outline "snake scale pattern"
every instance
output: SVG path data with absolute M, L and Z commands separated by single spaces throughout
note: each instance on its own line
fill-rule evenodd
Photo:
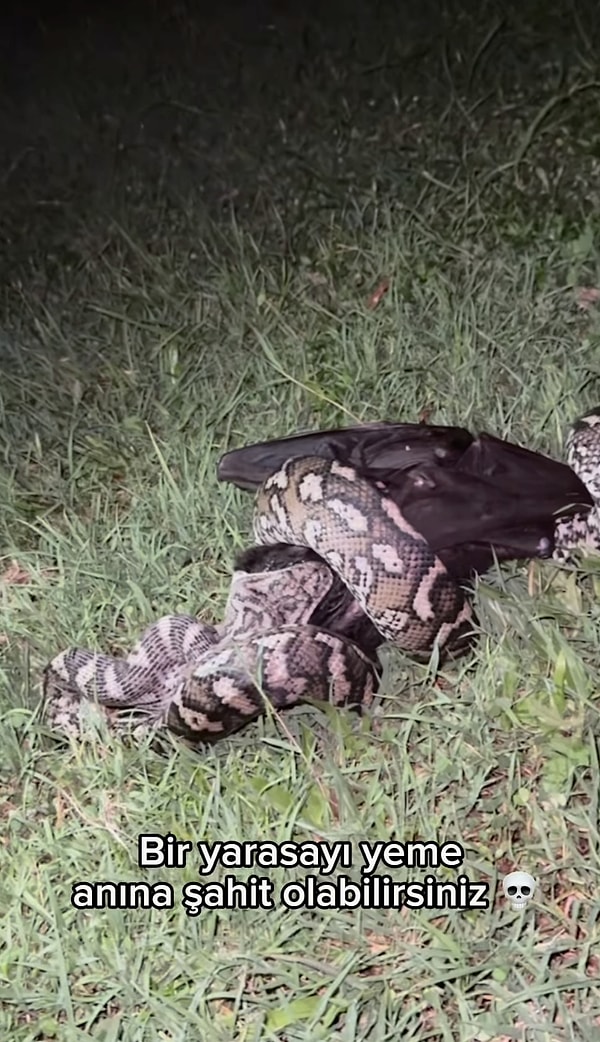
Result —
M 168 615 L 149 625 L 130 654 L 120 658 L 80 648 L 67 648 L 45 667 L 43 685 L 44 711 L 48 724 L 62 733 L 80 736 L 98 713 L 111 730 L 129 734 L 169 731 L 191 744 L 211 742 L 233 732 L 272 708 L 280 710 L 310 699 L 359 708 L 369 706 L 378 688 L 381 669 L 376 651 L 386 641 L 415 657 L 427 657 L 436 645 L 443 656 L 464 654 L 472 646 L 476 621 L 468 588 L 469 578 L 488 569 L 494 558 L 551 557 L 564 562 L 580 544 L 600 550 L 600 409 L 575 423 L 567 441 L 568 466 L 485 434 L 476 439 L 462 428 L 439 428 L 410 424 L 378 424 L 307 434 L 235 450 L 221 459 L 218 477 L 257 491 L 254 518 L 255 545 L 237 557 L 223 622 L 212 625 L 189 615 Z

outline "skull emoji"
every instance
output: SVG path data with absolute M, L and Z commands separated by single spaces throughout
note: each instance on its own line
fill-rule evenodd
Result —
M 513 910 L 520 910 L 524 909 L 533 896 L 536 884 L 534 879 L 530 874 L 520 871 L 516 871 L 506 876 L 503 880 L 503 889 L 506 897 L 510 900 Z

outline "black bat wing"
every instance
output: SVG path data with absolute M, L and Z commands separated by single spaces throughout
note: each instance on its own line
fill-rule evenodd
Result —
M 243 489 L 254 490 L 289 459 L 310 456 L 334 460 L 354 467 L 371 481 L 386 480 L 386 475 L 434 461 L 440 466 L 450 466 L 456 463 L 473 440 L 473 435 L 464 428 L 420 424 L 379 422 L 352 427 L 309 432 L 255 444 L 232 450 L 221 457 L 217 470 L 218 480 L 230 482 Z
M 556 519 L 587 511 L 594 504 L 590 493 L 570 467 L 548 457 L 483 433 L 468 448 L 451 469 L 433 466 L 412 469 L 409 473 L 387 474 L 386 489 L 408 520 L 426 539 L 455 576 L 465 578 L 471 572 L 485 573 L 495 558 L 502 560 L 552 556 Z
M 353 466 L 367 480 L 381 483 L 415 529 L 421 532 L 455 578 L 463 580 L 475 573 L 484 574 L 494 561 L 552 556 L 556 519 L 589 510 L 594 502 L 588 490 L 570 467 L 543 455 L 485 433 L 476 438 L 464 428 L 381 422 L 353 427 L 307 433 L 247 446 L 225 454 L 218 463 L 218 478 L 246 489 L 256 489 L 289 458 L 315 455 Z

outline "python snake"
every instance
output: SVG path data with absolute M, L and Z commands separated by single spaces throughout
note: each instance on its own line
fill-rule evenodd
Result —
M 99 710 L 111 730 L 130 733 L 169 730 L 190 743 L 209 742 L 233 732 L 271 707 L 280 710 L 311 698 L 361 708 L 370 704 L 380 681 L 377 649 L 385 640 L 416 657 L 428 656 L 435 645 L 443 655 L 462 655 L 471 647 L 476 619 L 465 584 L 472 575 L 486 571 L 492 561 L 531 556 L 565 560 L 578 544 L 600 548 L 600 410 L 575 423 L 567 441 L 568 466 L 486 434 L 477 439 L 461 428 L 439 428 L 407 424 L 380 424 L 309 434 L 234 450 L 219 461 L 219 478 L 258 490 L 254 518 L 256 545 L 240 555 L 236 562 L 223 623 L 211 625 L 191 615 L 167 615 L 147 628 L 130 654 L 120 658 L 73 647 L 59 654 L 45 667 L 43 688 L 45 715 L 52 728 L 80 736 L 89 714 Z

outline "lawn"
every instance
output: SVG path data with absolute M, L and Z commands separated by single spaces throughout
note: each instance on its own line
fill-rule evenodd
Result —
M 126 651 L 152 619 L 177 610 L 220 619 L 235 553 L 251 541 L 252 498 L 216 481 L 215 462 L 230 447 L 300 429 L 379 419 L 428 419 L 491 431 L 560 458 L 570 422 L 600 401 L 600 77 L 595 5 L 569 4 L 480 4 L 476 18 L 466 5 L 406 4 L 229 7 L 202 17 L 186 2 L 167 13 L 154 4 L 126 8 L 114 22 L 98 13 L 6 19 L 0 103 L 1 241 L 0 528 L 1 877 L 0 1029 L 14 1042 L 193 1042 L 197 1040 L 375 1042 L 401 1038 L 429 1042 L 592 1042 L 600 1029 L 600 877 L 598 795 L 600 559 L 591 556 L 568 566 L 518 564 L 490 571 L 475 592 L 481 636 L 473 656 L 440 672 L 388 652 L 383 689 L 364 717 L 311 705 L 265 719 L 209 749 L 191 750 L 173 741 L 165 752 L 92 731 L 84 742 L 65 741 L 43 726 L 38 684 L 44 663 L 69 644 Z M 182 869 L 138 866 L 138 836 L 152 833 L 196 842 L 262 841 L 352 844 L 351 878 L 360 879 L 360 842 L 431 840 L 464 846 L 463 875 L 490 888 L 488 909 L 254 908 L 185 910 L 184 886 L 259 873 L 280 888 L 310 868 L 218 869 L 202 878 L 195 846 Z M 169 883 L 175 895 L 173 908 L 73 908 L 72 886 L 82 881 Z M 502 878 L 516 867 L 531 872 L 538 884 L 532 907 L 515 913 L 503 896 Z M 393 879 L 423 879 L 423 870 L 394 868 Z

